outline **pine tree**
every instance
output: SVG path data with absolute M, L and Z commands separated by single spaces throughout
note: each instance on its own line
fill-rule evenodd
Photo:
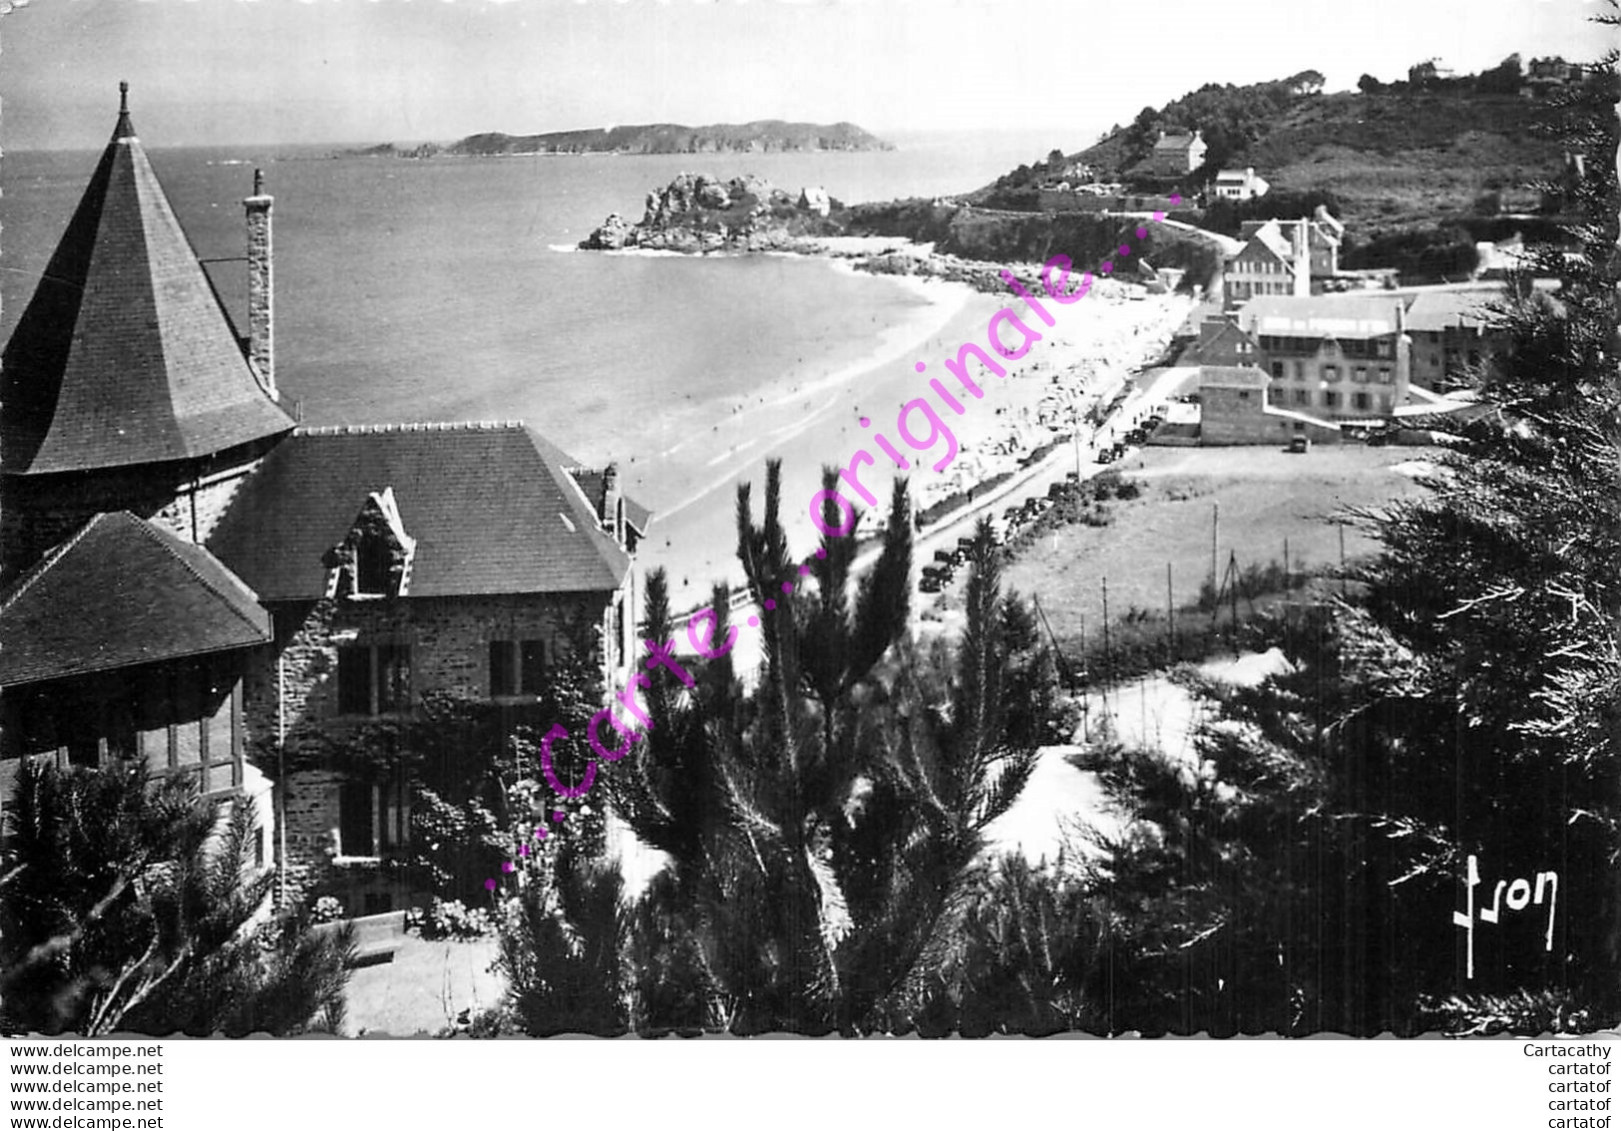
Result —
M 15 796 L 15 826 L 0 894 L 0 1009 L 7 1029 L 96 1035 L 120 1031 L 283 1035 L 341 1024 L 351 932 L 313 934 L 297 919 L 254 926 L 268 899 L 272 875 L 251 875 L 253 816 L 248 803 L 236 802 L 226 815 L 197 798 L 195 782 L 178 776 L 151 782 L 143 765 L 118 765 L 98 770 L 68 769 L 28 762 L 21 766 Z
M 764 660 L 757 689 L 742 697 L 728 670 L 701 668 L 688 688 L 668 670 L 656 672 L 648 691 L 649 735 L 633 764 L 622 763 L 609 788 L 617 810 L 641 839 L 672 857 L 637 912 L 639 966 L 670 972 L 665 992 L 641 996 L 649 1029 L 690 1028 L 717 1019 L 734 1032 L 906 1029 L 930 988 L 929 966 L 948 950 L 967 901 L 984 828 L 1012 804 L 1030 773 L 1050 706 L 1051 673 L 1022 607 L 1002 596 L 988 523 L 979 530 L 963 646 L 921 654 L 907 640 L 912 518 L 904 482 L 894 489 L 875 563 L 857 578 L 855 538 L 827 538 L 803 571 L 790 558 L 778 511 L 780 468 L 768 464 L 764 514 L 756 524 L 747 487 L 739 494 L 739 554 L 752 596 L 763 614 Z M 647 631 L 653 639 L 671 628 L 665 586 L 656 574 L 648 586 Z
M 1151 1030 L 1412 1032 L 1440 1026 L 1465 1031 L 1597 1023 L 1616 1015 L 1621 906 L 1616 877 L 1621 847 L 1621 667 L 1614 630 L 1621 612 L 1613 565 L 1621 556 L 1621 516 L 1616 507 L 1621 406 L 1618 386 L 1615 59 L 1611 54 L 1599 80 L 1582 85 L 1549 118 L 1588 173 L 1573 195 L 1582 216 L 1564 247 L 1543 249 L 1535 272 L 1560 278 L 1558 293 L 1545 296 L 1521 280 L 1494 319 L 1509 343 L 1475 380 L 1485 411 L 1471 422 L 1434 421 L 1459 440 L 1435 456 L 1429 495 L 1360 516 L 1382 548 L 1355 576 L 1363 596 L 1320 610 L 1294 638 L 1296 670 L 1255 688 L 1221 694 L 1219 722 L 1200 736 L 1197 765 L 1131 750 L 1087 760 L 1136 816 L 1090 882 L 1106 914 L 1113 1026 Z M 1465 936 L 1451 916 L 1465 908 L 1468 857 L 1482 872 L 1474 906 L 1491 907 L 1496 880 L 1557 872 L 1559 905 L 1549 946 L 1547 902 L 1515 915 L 1512 903 Z

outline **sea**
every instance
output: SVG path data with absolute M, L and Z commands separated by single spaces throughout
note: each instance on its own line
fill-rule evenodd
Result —
M 854 422 L 886 373 L 909 376 L 912 359 L 965 337 L 964 302 L 905 281 L 859 274 L 828 260 L 781 255 L 691 256 L 579 252 L 574 246 L 613 211 L 639 220 L 648 192 L 686 170 L 726 178 L 752 172 L 791 192 L 816 184 L 847 203 L 970 191 L 1059 145 L 1073 150 L 1086 139 L 1015 132 L 901 136 L 891 152 L 403 159 L 334 155 L 330 148 L 165 149 L 149 143 L 148 154 L 177 215 L 227 305 L 240 318 L 245 308 L 243 199 L 259 166 L 274 198 L 276 373 L 284 396 L 307 425 L 522 419 L 588 466 L 618 462 L 626 489 L 656 513 L 643 562 L 668 567 L 678 599 L 702 598 L 711 583 L 739 577 L 732 548 L 737 484 L 761 481 L 767 457 L 785 458 L 785 490 L 809 494 L 820 463 L 842 463 L 855 440 Z M 0 338 L 9 336 L 94 167 L 98 152 L 7 152 L 0 164 Z M 801 515 L 796 543 L 816 538 Z

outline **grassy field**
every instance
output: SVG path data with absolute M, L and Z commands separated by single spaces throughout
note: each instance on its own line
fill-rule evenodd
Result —
M 1191 607 L 1210 573 L 1213 509 L 1219 506 L 1218 559 L 1224 572 L 1232 553 L 1240 568 L 1282 560 L 1286 538 L 1293 570 L 1338 562 L 1340 527 L 1328 520 L 1346 507 L 1375 505 L 1422 492 L 1410 476 L 1392 467 L 1425 457 L 1424 449 L 1347 446 L 1294 455 L 1270 448 L 1148 449 L 1120 469 L 1144 488 L 1139 500 L 1111 502 L 1114 518 L 1107 527 L 1073 525 L 1045 534 L 1018 554 L 1005 570 L 1005 583 L 1027 596 L 1035 593 L 1060 639 L 1079 637 L 1083 627 L 1095 637 L 1102 623 L 1102 580 L 1107 578 L 1110 620 L 1125 618 L 1133 607 L 1163 612 L 1166 606 L 1166 564 L 1170 563 L 1174 604 Z M 1374 544 L 1354 529 L 1345 529 L 1347 558 L 1369 553 Z

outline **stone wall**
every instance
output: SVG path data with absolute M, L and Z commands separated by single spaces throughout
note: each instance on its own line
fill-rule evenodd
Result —
M 201 543 L 208 537 L 237 491 L 271 445 L 273 440 L 251 445 L 203 463 L 161 465 L 33 477 L 7 476 L 0 480 L 0 577 L 9 579 L 37 562 L 49 549 L 70 537 L 97 513 L 124 510 L 168 528 L 187 540 Z
M 500 595 L 455 598 L 333 599 L 275 606 L 276 642 L 263 648 L 244 684 L 244 720 L 255 763 L 274 776 L 280 761 L 276 738 L 283 722 L 286 728 L 286 761 L 292 768 L 285 778 L 287 892 L 296 900 L 316 889 L 352 888 L 365 878 L 333 867 L 334 831 L 339 825 L 339 774 L 317 767 L 323 736 L 341 732 L 365 720 L 339 713 L 337 679 L 339 646 L 372 644 L 409 645 L 411 652 L 411 699 L 416 703 L 430 690 L 485 697 L 490 689 L 489 642 L 499 640 L 543 640 L 549 660 L 568 647 L 568 625 L 579 618 L 597 626 L 606 615 L 608 593 L 546 596 Z

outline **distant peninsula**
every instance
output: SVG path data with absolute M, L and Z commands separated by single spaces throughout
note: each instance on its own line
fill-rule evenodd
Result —
M 386 144 L 345 151 L 341 156 L 378 156 L 417 158 L 433 156 L 481 156 L 609 154 L 630 155 L 857 151 L 893 150 L 894 146 L 849 122 L 826 125 L 769 120 L 737 124 L 719 124 L 693 127 L 675 124 L 654 124 L 518 135 L 495 132 L 471 135 L 448 145 L 425 145 L 405 149 Z

